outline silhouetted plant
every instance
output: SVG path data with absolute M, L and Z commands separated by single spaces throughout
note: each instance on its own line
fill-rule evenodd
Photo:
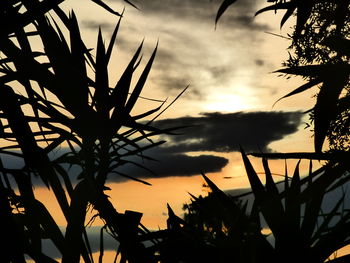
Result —
M 258 11 L 256 15 L 268 11 L 286 10 L 281 20 L 281 28 L 290 17 L 296 16 L 296 22 L 291 35 L 290 57 L 285 63 L 286 68 L 275 71 L 277 72 L 289 75 L 296 75 L 302 77 L 308 82 L 281 98 L 285 98 L 297 94 L 314 87 L 318 87 L 317 97 L 315 106 L 311 110 L 311 120 L 314 125 L 314 143 L 316 152 L 321 152 L 325 139 L 328 138 L 331 150 L 349 150 L 350 129 L 348 115 L 349 117 L 349 76 L 350 72 L 349 59 L 350 54 L 349 49 L 349 42 L 350 32 L 349 25 L 350 19 L 349 0 L 339 1 L 328 0 L 324 1 L 274 0 L 272 5 L 266 7 Z M 234 1 L 224 0 L 218 12 L 216 22 L 226 10 Z
M 132 81 L 134 73 L 140 64 L 142 43 L 138 48 L 115 86 L 111 89 L 108 76 L 108 65 L 119 29 L 120 19 L 115 28 L 109 44 L 105 46 L 101 30 L 99 32 L 95 57 L 83 42 L 74 12 L 67 16 L 57 5 L 64 1 L 3 1 L 0 5 L 1 18 L 3 23 L 0 33 L 0 50 L 4 56 L 0 62 L 0 82 L 1 138 L 9 143 L 0 149 L 1 155 L 9 155 L 24 159 L 24 167 L 8 169 L 1 161 L 1 212 L 5 221 L 3 226 L 11 232 L 1 240 L 6 248 L 3 262 L 25 262 L 25 255 L 29 255 L 35 262 L 57 262 L 42 252 L 42 240 L 47 238 L 52 241 L 62 255 L 62 262 L 79 262 L 81 256 L 85 262 L 92 262 L 92 254 L 85 228 L 86 213 L 89 203 L 93 206 L 111 234 L 120 243 L 118 252 L 121 256 L 121 262 L 156 262 L 154 251 L 144 246 L 142 242 L 153 238 L 147 238 L 148 231 L 140 226 L 141 213 L 129 211 L 124 214 L 117 212 L 105 193 L 107 176 L 114 173 L 148 184 L 149 183 L 118 172 L 117 168 L 131 161 L 127 158 L 132 155 L 149 158 L 142 153 L 147 149 L 156 146 L 164 142 L 153 142 L 150 137 L 163 133 L 171 133 L 172 129 L 162 130 L 153 127 L 150 121 L 146 123 L 138 121 L 158 112 L 165 102 L 159 101 L 160 106 L 138 115 L 132 115 L 131 111 L 139 98 L 146 81 L 156 54 L 157 46 L 133 88 Z M 54 193 L 67 222 L 64 235 L 44 205 L 35 198 L 32 182 L 32 175 L 38 176 Z M 73 185 L 66 166 L 80 166 L 77 184 Z M 32 50 L 32 37 L 39 37 L 44 47 L 44 52 Z M 61 147 L 69 148 L 66 151 L 50 160 L 49 155 Z M 51 10 L 66 27 L 59 26 L 55 19 L 45 14 Z M 92 0 L 112 13 L 119 15 L 102 1 Z M 31 32 L 23 27 L 31 25 Z M 88 72 L 88 67 L 92 69 L 92 77 Z M 19 87 L 22 92 L 15 92 Z M 10 178 L 15 180 L 15 186 Z M 64 29 L 68 34 L 68 40 Z
M 349 182 L 349 72 L 349 1 L 323 1 L 275 0 L 272 5 L 259 10 L 256 14 L 272 10 L 287 10 L 281 21 L 281 27 L 295 13 L 296 22 L 291 38 L 291 45 L 290 49 L 294 52 L 285 64 L 286 68 L 276 71 L 284 74 L 301 76 L 308 82 L 281 98 L 282 99 L 300 93 L 315 86 L 319 88 L 316 103 L 310 115 L 313 122 L 315 153 L 253 153 L 262 159 L 265 172 L 265 185 L 263 185 L 243 150 L 242 156 L 251 187 L 252 205 L 240 204 L 240 196 L 230 197 L 220 190 L 203 174 L 206 181 L 212 192 L 206 197 L 194 197 L 191 203 L 185 206 L 186 214 L 181 222 L 170 210 L 168 219 L 175 223 L 168 230 L 178 233 L 169 237 L 174 239 L 167 244 L 188 244 L 188 233 L 196 233 L 196 244 L 201 244 L 201 250 L 194 247 L 176 250 L 177 260 L 168 262 L 214 262 L 232 262 L 326 262 L 349 262 L 349 255 L 330 259 L 331 255 L 339 249 L 349 244 L 350 236 L 350 211 L 345 205 L 345 193 L 342 187 Z M 309 173 L 302 178 L 299 173 L 299 160 L 292 178 L 286 173 L 284 181 L 275 183 L 269 168 L 267 158 L 322 160 L 327 162 L 318 169 L 312 172 L 311 160 Z M 334 192 L 342 193 L 338 200 L 334 200 L 333 207 L 328 211 L 324 211 L 324 201 Z M 227 9 L 235 0 L 223 0 L 217 14 L 216 23 Z M 331 152 L 321 152 L 326 137 L 330 143 Z M 268 237 L 261 232 L 263 226 L 271 232 Z M 204 256 L 200 251 L 205 251 Z
M 183 222 L 177 224 L 175 239 L 179 245 L 188 242 L 190 233 L 196 233 L 197 237 L 186 250 L 178 250 L 178 262 L 200 262 L 192 259 L 194 258 L 202 258 L 203 262 L 212 262 L 212 258 L 217 262 L 325 262 L 337 250 L 349 244 L 350 210 L 344 207 L 345 193 L 340 191 L 342 185 L 349 181 L 348 165 L 342 164 L 328 164 L 312 172 L 311 161 L 309 173 L 306 177 L 301 178 L 299 172 L 299 161 L 296 167 L 293 176 L 289 177 L 286 171 L 284 182 L 274 182 L 267 159 L 263 158 L 263 165 L 265 172 L 265 185 L 263 185 L 246 155 L 242 151 L 242 156 L 252 191 L 236 196 L 231 196 L 223 192 L 208 178 L 204 174 L 203 176 L 211 190 L 207 197 L 194 197 L 191 203 L 185 206 L 186 213 Z M 325 201 L 329 202 L 329 195 L 338 193 L 338 200 L 334 200 L 333 207 L 327 209 L 324 205 Z M 327 262 L 348 262 L 349 255 L 331 259 Z M 242 204 L 242 197 L 251 195 L 253 196 Z M 197 244 L 203 244 L 200 250 L 196 249 Z M 187 251 L 191 251 L 192 258 L 188 257 Z M 174 216 L 169 212 L 169 220 Z M 205 251 L 203 259 L 201 251 Z M 174 229 L 174 225 L 170 230 Z

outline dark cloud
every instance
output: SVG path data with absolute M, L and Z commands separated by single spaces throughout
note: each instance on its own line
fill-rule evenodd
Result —
M 264 60 L 260 59 L 256 59 L 255 62 L 256 65 L 259 66 L 263 66 L 265 64 Z
M 83 20 L 82 22 L 82 26 L 85 28 L 92 30 L 98 30 L 100 28 L 104 30 L 113 30 L 115 26 L 116 25 L 108 22 L 107 22 L 91 20 Z
M 205 173 L 217 172 L 227 165 L 228 161 L 226 158 L 218 156 L 218 152 L 230 152 L 239 150 L 239 144 L 247 151 L 269 151 L 268 145 L 272 142 L 283 138 L 283 137 L 296 131 L 301 121 L 302 114 L 299 112 L 238 112 L 236 113 L 204 113 L 198 117 L 184 117 L 173 119 L 166 119 L 154 122 L 155 126 L 162 128 L 168 127 L 187 126 L 191 126 L 181 130 L 182 134 L 165 138 L 169 141 L 163 146 L 148 150 L 144 154 L 158 161 L 151 161 L 146 158 L 142 158 L 135 156 L 128 160 L 133 162 L 129 163 L 119 168 L 115 171 L 137 178 L 143 178 L 198 175 L 201 171 Z M 7 168 L 20 168 L 23 164 L 19 159 L 11 158 L 7 156 L 4 160 Z M 74 182 L 76 182 L 76 178 L 80 171 L 77 167 L 73 166 L 68 172 Z M 116 182 L 125 181 L 126 177 L 110 175 L 109 180 Z M 202 152 L 214 152 L 210 154 L 199 154 L 194 156 L 187 153 L 192 152 Z M 36 185 L 43 185 L 39 178 L 33 177 L 33 183 Z M 140 165 L 132 164 L 136 163 Z
M 239 112 L 235 113 L 204 113 L 198 117 L 184 117 L 172 119 L 161 120 L 155 123 L 160 127 L 193 126 L 183 130 L 183 134 L 175 136 L 170 138 L 172 145 L 168 147 L 168 151 L 177 152 L 208 151 L 226 152 L 237 151 L 240 145 L 247 151 L 256 151 L 260 149 L 263 151 L 269 151 L 268 145 L 272 142 L 280 139 L 289 134 L 295 133 L 301 122 L 302 113 L 298 112 Z
M 142 12 L 149 13 L 157 16 L 166 17 L 169 19 L 183 19 L 203 21 L 214 24 L 217 11 L 223 0 L 216 0 L 212 1 L 208 0 L 149 0 L 147 1 L 136 1 Z M 229 8 L 221 19 L 220 26 L 236 26 L 237 28 L 255 30 L 268 29 L 268 26 L 264 24 L 259 24 L 254 21 L 254 15 L 257 10 L 257 0 L 242 0 L 236 2 Z
M 151 161 L 134 156 L 128 160 L 139 164 L 139 166 L 130 163 L 118 168 L 118 172 L 137 178 L 163 177 L 176 176 L 187 176 L 196 175 L 203 171 L 204 173 L 217 172 L 227 165 L 228 159 L 218 156 L 217 152 L 226 152 L 239 151 L 239 144 L 247 151 L 270 151 L 268 146 L 271 142 L 282 139 L 286 135 L 296 132 L 301 120 L 302 114 L 299 112 L 238 112 L 236 113 L 204 113 L 198 117 L 182 117 L 174 119 L 166 119 L 157 121 L 153 124 L 161 128 L 183 126 L 191 126 L 181 130 L 182 134 L 164 138 L 169 141 L 163 146 L 148 150 L 144 154 L 158 161 Z M 19 160 L 7 157 L 6 164 L 14 168 L 20 166 Z M 69 172 L 73 181 L 75 181 L 79 171 L 78 167 L 73 167 Z M 110 175 L 109 180 L 116 182 L 126 180 L 124 177 Z M 214 152 L 210 154 L 188 155 L 189 152 L 202 152 Z M 35 184 L 40 184 L 39 178 L 33 178 Z M 147 169 L 140 168 L 140 166 L 146 167 Z
M 298 112 L 239 112 L 235 113 L 204 113 L 199 117 L 184 117 L 173 119 L 166 119 L 154 122 L 154 125 L 163 128 L 170 127 L 191 126 L 181 130 L 181 135 L 175 135 L 165 138 L 169 141 L 165 145 L 144 153 L 148 156 L 159 161 L 157 162 L 151 161 L 137 162 L 151 170 L 156 174 L 150 173 L 143 169 L 130 164 L 120 170 L 122 172 L 137 178 L 179 176 L 187 176 L 199 174 L 200 170 L 206 173 L 220 171 L 229 162 L 226 158 L 215 156 L 215 152 L 226 152 L 239 151 L 239 144 L 247 151 L 270 151 L 268 145 L 272 142 L 281 139 L 285 136 L 296 132 L 301 122 L 302 113 Z M 210 155 L 206 155 L 192 156 L 186 154 L 189 152 L 199 152 L 206 151 L 214 152 Z M 122 177 L 110 177 L 112 181 L 122 180 Z
M 264 24 L 260 24 L 255 22 L 254 17 L 250 15 L 242 15 L 234 14 L 230 16 L 226 16 L 228 17 L 223 20 L 226 21 L 230 23 L 235 26 L 235 25 L 239 27 L 238 28 L 242 29 L 246 29 L 252 31 L 256 30 L 259 31 L 265 31 L 270 29 L 270 27 L 268 25 Z
M 190 156 L 183 153 L 173 153 L 170 148 L 164 147 L 159 147 L 144 153 L 146 155 L 156 160 L 157 161 L 152 161 L 144 159 L 141 163 L 139 159 L 137 162 L 141 165 L 152 171 L 152 173 L 142 168 L 129 163 L 116 171 L 118 171 L 136 178 L 144 178 L 157 177 L 155 178 L 174 176 L 188 176 L 197 175 L 201 172 L 208 173 L 217 172 L 227 165 L 228 160 L 225 158 L 213 155 L 208 155 Z M 123 180 L 123 177 L 117 176 L 111 176 L 108 178 L 112 181 L 118 181 Z
M 197 175 L 201 172 L 208 173 L 217 172 L 227 165 L 228 161 L 226 158 L 212 155 L 206 155 L 190 156 L 185 153 L 173 152 L 168 147 L 157 147 L 152 149 L 147 150 L 143 154 L 152 158 L 153 160 L 136 156 L 133 156 L 127 159 L 127 161 L 132 161 L 119 167 L 114 171 L 136 178 L 142 178 L 147 180 L 147 178 L 157 178 L 175 176 L 188 176 Z M 10 156 L 1 156 L 6 168 L 14 168 L 19 169 L 23 167 L 23 161 L 18 158 L 14 158 Z M 68 165 L 63 165 L 63 168 L 67 171 L 73 185 L 74 185 L 78 182 L 77 178 L 81 171 L 79 167 L 75 165 L 71 167 Z M 122 182 L 129 179 L 113 172 L 112 172 L 108 178 L 110 182 Z M 32 183 L 36 186 L 44 186 L 43 180 L 36 176 L 32 176 Z M 10 177 L 11 185 L 16 189 L 16 184 L 12 177 Z M 56 158 L 68 150 L 67 149 L 63 149 L 60 154 L 57 154 Z M 64 184 L 63 179 L 60 183 Z

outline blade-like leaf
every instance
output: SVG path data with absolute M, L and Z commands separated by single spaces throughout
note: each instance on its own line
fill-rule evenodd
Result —
M 291 1 L 287 2 L 279 2 L 273 5 L 268 6 L 259 10 L 255 13 L 255 17 L 256 16 L 264 12 L 269 11 L 274 11 L 284 9 L 289 9 L 287 10 L 294 9 L 295 9 L 295 3 Z
M 119 13 L 115 11 L 111 8 L 105 3 L 101 0 L 92 0 L 90 1 L 94 2 L 109 12 L 115 15 L 120 16 L 121 16 L 120 13 Z
M 301 210 L 300 212 L 301 207 L 301 203 L 299 198 L 300 194 L 300 176 L 299 171 L 300 159 L 297 164 L 293 175 L 291 184 L 285 196 L 285 207 L 287 224 L 290 231 L 291 235 L 297 235 L 300 231 L 300 224 Z
M 264 187 L 259 178 L 253 167 L 250 162 L 248 158 L 244 152 L 242 148 L 241 150 L 241 153 L 244 164 L 249 181 L 253 191 L 256 196 L 260 196 L 264 195 L 265 192 Z
M 64 251 L 65 244 L 63 235 L 60 229 L 53 218 L 49 212 L 43 204 L 37 200 L 33 200 L 31 204 L 31 206 L 35 211 L 37 221 L 41 224 L 45 233 L 45 235 L 49 237 L 61 253 L 65 252 Z
M 125 107 L 126 112 L 128 113 L 131 111 L 140 95 L 141 92 L 144 86 L 151 68 L 157 51 L 158 46 L 158 42 L 154 50 L 139 79 L 134 89 L 131 94 L 129 99 Z
M 113 110 L 112 118 L 113 120 L 113 115 L 117 117 L 118 111 L 119 111 L 124 107 L 129 91 L 132 77 L 134 70 L 134 66 L 140 54 L 143 44 L 143 40 L 135 53 L 133 57 L 130 61 L 128 65 L 117 84 L 113 90 L 110 97 L 110 108 L 115 107 L 114 112 Z
M 328 132 L 329 126 L 331 122 L 335 117 L 337 110 L 337 101 L 348 80 L 349 73 L 346 71 L 337 71 L 329 71 L 326 76 L 324 76 L 325 79 L 321 88 L 318 94 L 316 104 L 314 108 L 314 130 L 315 128 L 314 136 L 315 152 L 321 152 L 323 144 Z
M 115 45 L 115 43 L 118 31 L 120 26 L 121 18 L 124 12 L 124 9 L 123 11 L 120 18 L 119 19 L 113 32 L 107 49 L 106 56 L 106 63 L 108 63 L 110 59 L 114 45 Z
M 126 178 L 142 183 L 146 185 L 151 186 L 151 184 L 141 179 L 128 175 L 124 173 L 122 173 L 118 171 L 113 171 L 110 173 L 114 173 Z
M 108 119 L 108 107 L 107 103 L 109 96 L 109 87 L 107 63 L 106 59 L 105 48 L 103 41 L 101 29 L 100 27 L 99 29 L 96 56 L 96 60 L 95 77 L 96 75 L 95 83 L 95 87 L 94 102 L 96 105 L 97 110 L 99 114 L 99 119 L 103 118 L 104 119 Z
M 264 170 L 265 170 L 266 184 L 266 190 L 276 197 L 276 199 L 279 193 L 275 183 L 272 177 L 272 175 L 270 169 L 268 165 L 268 162 L 266 158 L 264 158 L 262 159 Z
M 176 102 L 189 87 L 189 85 L 187 85 L 175 98 L 172 102 L 159 113 L 147 123 L 149 124 L 154 121 L 169 108 L 172 104 Z
M 289 93 L 280 98 L 274 103 L 272 107 L 274 107 L 279 101 L 283 99 L 294 95 L 302 92 L 309 89 L 318 84 L 322 82 L 322 80 L 318 78 L 313 80 L 312 80 L 306 83 Z
M 235 0 L 223 0 L 223 1 L 220 6 L 217 12 L 217 14 L 215 20 L 215 25 L 216 25 L 220 18 L 230 5 L 231 5 L 237 1 Z
M 99 263 L 103 263 L 104 247 L 104 239 L 103 234 L 104 228 L 103 226 L 100 230 L 100 250 L 99 259 Z
M 285 231 L 284 220 L 284 213 L 282 205 L 279 199 L 276 199 L 269 191 L 265 191 L 265 189 L 253 167 L 243 150 L 241 148 L 241 153 L 245 167 L 248 178 L 253 192 L 255 197 L 255 201 L 259 207 L 260 211 L 264 217 L 267 223 L 274 235 L 277 243 L 281 242 L 285 243 L 286 236 L 284 235 Z
M 280 24 L 280 28 L 282 28 L 285 23 L 293 14 L 296 8 L 296 6 L 293 7 L 292 5 L 291 7 L 289 7 L 284 15 L 281 20 Z
M 339 208 L 343 203 L 344 202 L 345 194 L 343 194 L 341 198 L 337 201 L 336 205 L 334 206 L 330 212 L 323 216 L 323 221 L 321 225 L 318 228 L 312 240 L 314 242 L 318 240 L 316 239 L 321 239 L 324 232 L 326 232 L 332 219 L 334 219 L 336 216 L 338 212 Z

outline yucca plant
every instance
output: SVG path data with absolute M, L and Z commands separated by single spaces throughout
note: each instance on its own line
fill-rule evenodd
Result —
M 6 1 L 0 4 L 3 19 L 7 22 L 8 27 L 3 27 L 0 33 L 0 50 L 3 54 L 0 67 L 1 75 L 0 100 L 2 139 L 9 142 L 6 146 L 1 147 L 1 154 L 14 156 L 24 159 L 24 166 L 14 169 L 7 168 L 6 163 L 1 163 L 1 209 L 4 216 L 6 227 L 12 232 L 4 238 L 2 243 L 7 245 L 5 262 L 24 262 L 27 254 L 36 262 L 56 262 L 42 251 L 42 240 L 47 237 L 53 242 L 62 255 L 62 262 L 79 262 L 81 256 L 85 262 L 92 262 L 91 250 L 85 228 L 86 213 L 89 203 L 93 206 L 111 234 L 120 244 L 121 262 L 155 262 L 156 258 L 153 250 L 148 249 L 141 243 L 147 239 L 145 230 L 140 227 L 141 213 L 131 211 L 124 214 L 117 212 L 104 192 L 107 189 L 105 185 L 108 175 L 114 173 L 146 183 L 146 182 L 118 172 L 117 168 L 131 161 L 127 158 L 133 155 L 149 158 L 142 153 L 147 149 L 158 145 L 164 142 L 153 142 L 150 137 L 163 133 L 171 133 L 172 129 L 162 130 L 153 127 L 150 121 L 146 123 L 138 121 L 159 111 L 165 102 L 159 101 L 160 106 L 138 115 L 133 115 L 131 111 L 139 98 L 146 81 L 156 54 L 157 46 L 133 88 L 132 81 L 134 73 L 140 65 L 142 44 L 138 48 L 117 83 L 111 88 L 108 76 L 108 66 L 120 24 L 119 20 L 112 34 L 109 44 L 105 46 L 101 30 L 99 31 L 95 56 L 93 56 L 82 40 L 77 20 L 73 11 L 68 17 L 58 6 L 61 1 L 45 1 Z M 67 222 L 64 235 L 43 204 L 36 199 L 32 183 L 32 175 L 39 177 L 54 193 Z M 81 168 L 77 183 L 73 184 L 66 166 L 76 165 Z M 44 51 L 32 50 L 31 37 L 40 37 Z M 52 159 L 52 152 L 62 147 L 68 149 Z M 110 11 L 116 13 L 101 1 L 94 1 Z M 50 10 L 56 15 L 56 19 L 45 14 Z M 23 27 L 31 25 L 31 32 Z M 17 87 L 21 87 L 22 92 L 16 92 Z M 56 22 L 57 18 L 64 26 Z M 101 250 L 101 262 L 103 254 Z
M 309 175 L 301 178 L 299 172 L 299 161 L 292 176 L 285 175 L 285 180 L 274 182 L 266 157 L 262 160 L 265 173 L 265 186 L 261 181 L 246 155 L 242 151 L 242 157 L 252 190 L 238 196 L 231 196 L 223 192 L 207 177 L 202 175 L 211 191 L 207 197 L 193 197 L 192 202 L 184 207 L 186 213 L 184 219 L 180 221 L 173 213 L 169 212 L 169 220 L 173 224 L 168 228 L 175 233 L 169 238 L 168 243 L 175 246 L 173 258 L 177 258 L 177 262 L 248 262 L 326 262 L 348 262 L 349 255 L 336 258 L 330 256 L 341 248 L 349 244 L 350 211 L 345 205 L 345 193 L 338 190 L 349 180 L 348 166 L 344 165 L 331 163 L 314 171 L 310 163 Z M 325 207 L 325 202 L 334 191 L 338 191 L 339 200 L 332 200 L 332 208 Z M 253 196 L 243 201 L 242 197 Z M 183 248 L 184 244 L 188 245 L 187 250 Z

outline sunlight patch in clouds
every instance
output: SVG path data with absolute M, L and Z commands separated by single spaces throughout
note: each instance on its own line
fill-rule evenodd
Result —
M 205 111 L 209 111 L 230 112 L 240 111 L 244 110 L 251 109 L 252 107 L 251 103 L 246 98 L 239 95 L 231 94 L 225 94 L 219 93 L 212 96 L 210 101 L 204 106 Z

